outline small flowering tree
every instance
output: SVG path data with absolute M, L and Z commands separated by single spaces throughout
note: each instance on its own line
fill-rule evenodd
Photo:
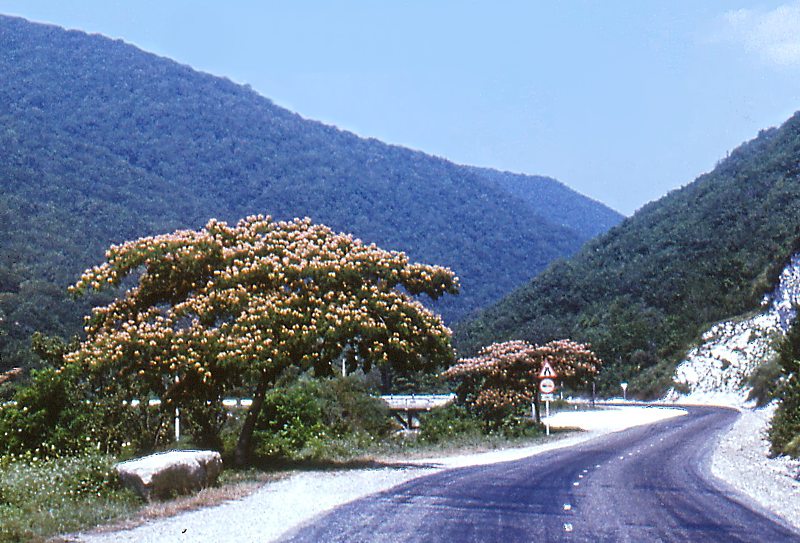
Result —
M 248 458 L 251 438 L 265 395 L 277 376 L 290 365 L 319 376 L 332 375 L 334 366 L 344 361 L 349 371 L 361 366 L 366 372 L 375 364 L 389 364 L 402 369 L 421 369 L 453 361 L 450 333 L 441 320 L 412 297 L 424 293 L 433 299 L 458 291 L 458 278 L 447 268 L 410 263 L 404 253 L 386 251 L 305 219 L 279 223 L 261 215 L 241 220 L 235 227 L 212 219 L 203 229 L 144 238 L 109 248 L 105 263 L 86 271 L 71 289 L 75 294 L 121 285 L 126 278 L 135 278 L 137 284 L 107 306 L 95 308 L 86 323 L 86 340 L 66 357 L 66 362 L 111 371 L 111 377 L 129 383 L 132 399 L 146 392 L 160 397 L 165 408 L 217 404 L 226 390 L 243 388 L 254 397 L 245 419 L 236 448 L 236 461 L 243 464 Z
M 578 386 L 587 382 L 598 373 L 602 361 L 585 345 L 566 339 L 551 342 L 541 346 L 533 345 L 523 341 L 511 341 L 493 344 L 483 348 L 476 357 L 464 359 L 444 372 L 443 377 L 460 381 L 457 391 L 460 400 L 478 413 L 487 421 L 495 423 L 522 407 L 535 403 L 538 422 L 539 418 L 538 399 L 538 376 L 545 361 L 549 362 L 561 380 L 573 386 Z

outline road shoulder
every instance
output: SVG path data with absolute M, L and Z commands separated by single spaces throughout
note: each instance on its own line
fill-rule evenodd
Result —
M 567 412 L 553 416 L 550 421 L 554 426 L 579 428 L 586 431 L 532 446 L 491 451 L 483 453 L 419 459 L 373 469 L 341 470 L 322 472 L 304 472 L 277 482 L 270 483 L 246 498 L 149 522 L 130 530 L 102 533 L 81 534 L 69 540 L 97 543 L 125 542 L 198 541 L 240 541 L 245 540 L 272 541 L 340 505 L 386 490 L 410 480 L 447 469 L 512 461 L 557 449 L 577 445 L 606 434 L 684 414 L 683 409 L 637 406 L 625 406 L 592 411 Z
M 769 458 L 769 444 L 766 438 L 767 429 L 774 410 L 774 406 L 759 409 L 744 409 L 728 433 L 721 437 L 712 457 L 711 464 L 711 473 L 726 484 L 749 498 L 763 508 L 774 513 L 800 531 L 800 461 L 785 457 Z

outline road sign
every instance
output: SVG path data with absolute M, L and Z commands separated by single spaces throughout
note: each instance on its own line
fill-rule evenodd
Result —
M 540 381 L 539 388 L 540 392 L 544 394 L 550 394 L 554 392 L 556 388 L 555 382 L 552 379 L 546 378 Z
M 555 397 L 553 394 L 549 393 L 544 393 L 546 394 L 542 394 L 540 398 L 543 401 L 555 401 Z
M 549 362 L 545 361 L 542 366 L 542 367 L 538 376 L 539 379 L 554 379 L 558 376 Z

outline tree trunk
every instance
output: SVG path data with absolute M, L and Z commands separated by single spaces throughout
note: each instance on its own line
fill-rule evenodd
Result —
M 541 423 L 541 415 L 540 398 L 540 394 L 537 385 L 535 392 L 533 400 L 535 412 L 535 423 Z
M 264 402 L 269 382 L 268 376 L 264 375 L 258 385 L 253 398 L 253 401 L 246 415 L 244 423 L 237 442 L 234 458 L 236 466 L 243 467 L 249 463 L 251 452 L 252 436 L 255 429 L 256 423 Z

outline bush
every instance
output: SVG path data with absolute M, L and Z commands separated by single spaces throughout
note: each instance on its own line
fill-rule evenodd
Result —
M 284 458 L 293 460 L 314 459 L 342 456 L 349 450 L 369 443 L 388 434 L 392 427 L 388 408 L 383 401 L 373 396 L 369 388 L 360 376 L 319 380 L 301 378 L 293 383 L 274 388 L 266 397 L 257 428 L 254 433 L 255 455 L 262 458 Z
M 319 399 L 319 384 L 313 381 L 306 381 L 290 387 L 273 389 L 266 397 L 259 420 L 258 428 L 254 433 L 255 451 L 256 457 L 283 457 L 293 459 L 303 456 L 303 451 L 325 436 L 321 403 Z
M 771 452 L 776 455 L 787 454 L 798 455 L 797 445 L 800 440 L 800 380 L 796 373 L 782 384 L 779 392 L 780 402 L 771 423 L 769 434 L 771 445 Z
M 390 411 L 386 403 L 376 396 L 377 390 L 370 387 L 365 380 L 358 375 L 354 375 L 346 377 L 319 381 L 319 387 L 318 392 L 322 410 L 324 424 L 333 429 L 334 433 L 340 437 L 351 434 L 364 433 L 378 437 L 386 435 L 393 427 L 390 416 Z
M 748 379 L 748 385 L 752 388 L 748 396 L 747 401 L 755 400 L 757 407 L 763 407 L 777 397 L 782 370 L 780 365 L 777 359 L 773 358 L 757 367 Z
M 780 345 L 778 351 L 778 360 L 782 373 L 777 392 L 779 403 L 771 424 L 769 432 L 769 438 L 771 442 L 771 452 L 776 455 L 783 454 L 791 454 L 798 457 L 798 441 L 800 441 L 800 320 L 796 320 Z
M 653 366 L 644 369 L 636 376 L 629 381 L 629 387 L 627 391 L 627 397 L 648 400 L 656 399 L 664 394 L 665 391 L 672 387 L 680 389 L 680 385 L 677 386 L 673 378 L 675 373 L 675 365 L 668 362 L 663 361 L 657 363 Z M 616 383 L 616 390 L 615 394 L 618 395 L 622 392 L 619 383 Z
M 434 409 L 420 417 L 419 440 L 426 443 L 435 444 L 448 441 L 455 437 L 467 435 L 483 435 L 484 425 L 482 420 L 468 411 L 465 407 L 455 404 L 450 404 L 443 407 Z
M 61 453 L 77 453 L 96 446 L 95 437 L 101 433 L 94 416 L 95 412 L 94 407 L 83 402 L 83 395 L 69 371 L 61 373 L 51 367 L 32 372 L 31 382 L 18 388 L 13 397 L 13 401 L 0 409 L 0 454 L 21 454 L 32 450 L 42 454 Z
M 796 435 L 784 448 L 784 451 L 786 454 L 795 458 L 800 458 L 800 435 Z
M 495 431 L 504 437 L 511 438 L 532 437 L 542 433 L 542 424 L 534 422 L 530 416 L 521 416 L 518 415 L 506 417 Z
M 430 444 L 438 444 L 466 437 L 484 437 L 488 435 L 496 435 L 508 438 L 514 438 L 534 436 L 541 433 L 541 425 L 534 422 L 528 413 L 518 412 L 513 412 L 499 420 L 488 422 L 462 405 L 454 403 L 444 407 L 434 409 L 420 418 L 419 441 Z
M 124 392 L 112 387 L 100 397 L 94 392 L 97 386 L 81 369 L 71 364 L 59 369 L 48 367 L 32 371 L 30 381 L 16 389 L 11 401 L 0 408 L 0 455 L 33 452 L 40 455 L 58 455 L 79 454 L 90 451 L 117 454 L 126 447 L 133 451 L 150 450 L 155 436 L 164 434 L 164 416 L 158 410 L 147 406 L 145 402 L 136 409 L 123 404 Z
M 0 455 L 31 453 L 44 456 L 79 454 L 92 451 L 117 454 L 126 449 L 131 452 L 151 451 L 158 442 L 169 438 L 168 424 L 172 418 L 166 409 L 150 408 L 144 400 L 137 409 L 125 403 L 133 391 L 119 385 L 111 375 L 92 372 L 73 364 L 64 364 L 64 353 L 76 345 L 76 340 L 69 344 L 58 338 L 47 337 L 37 333 L 32 337 L 32 350 L 42 361 L 42 369 L 32 371 L 26 383 L 16 385 L 10 398 L 0 408 Z
M 219 402 L 196 401 L 181 409 L 181 425 L 185 432 L 192 437 L 192 443 L 198 448 L 223 451 L 223 440 L 222 433 L 229 418 L 229 414 L 226 408 Z

